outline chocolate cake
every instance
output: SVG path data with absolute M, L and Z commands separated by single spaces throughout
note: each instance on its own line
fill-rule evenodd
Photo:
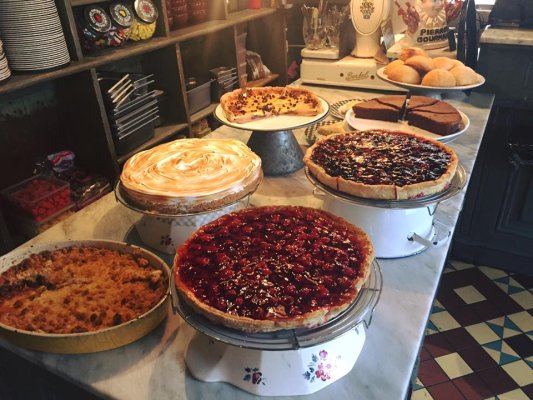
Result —
M 373 99 L 368 101 L 362 102 L 355 105 L 352 108 L 356 117 L 358 118 L 397 122 L 400 118 L 400 109 L 396 107 L 389 105 L 384 104 L 380 102 L 376 99 Z
M 431 98 L 423 96 L 411 96 L 407 103 L 404 115 L 401 115 L 401 111 L 406 100 L 406 95 L 391 95 L 389 96 L 384 96 L 356 104 L 352 108 L 357 118 L 370 119 L 395 122 L 401 119 L 406 120 L 411 125 L 439 135 L 448 135 L 456 132 L 462 128 L 462 118 L 460 114 L 454 107 L 447 103 Z

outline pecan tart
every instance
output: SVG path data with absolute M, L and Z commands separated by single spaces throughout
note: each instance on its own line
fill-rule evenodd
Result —
M 272 206 L 246 209 L 223 216 L 198 230 L 178 250 L 174 262 L 176 287 L 179 293 L 194 310 L 204 315 L 213 322 L 246 332 L 267 332 L 285 329 L 306 328 L 320 325 L 332 319 L 350 306 L 357 297 L 360 289 L 368 277 L 374 256 L 373 247 L 367 235 L 361 230 L 342 219 L 322 210 L 303 207 L 281 206 Z
M 314 116 L 323 111 L 322 105 L 320 99 L 312 92 L 304 88 L 286 87 L 255 87 L 251 88 L 237 89 L 222 96 L 220 100 L 221 107 L 228 121 L 238 123 L 244 123 L 259 119 L 281 115 L 310 116 Z
M 330 136 L 317 142 L 307 150 L 303 160 L 310 172 L 319 181 L 335 190 L 359 197 L 377 199 L 400 200 L 422 197 L 440 192 L 449 186 L 457 168 L 458 158 L 452 149 L 438 141 L 410 133 L 375 129 Z

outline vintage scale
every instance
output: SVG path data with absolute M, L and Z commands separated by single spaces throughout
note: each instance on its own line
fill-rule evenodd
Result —
M 180 297 L 173 293 L 173 308 L 195 331 L 185 351 L 185 361 L 189 371 L 196 379 L 207 382 L 226 382 L 254 395 L 263 396 L 289 396 L 310 394 L 318 391 L 336 382 L 351 371 L 363 347 L 373 314 L 382 290 L 382 276 L 378 262 L 373 262 L 370 275 L 353 305 L 343 313 L 328 323 L 312 329 L 284 330 L 272 333 L 249 334 L 213 324 L 202 316 L 192 311 Z
M 315 50 L 307 48 L 302 49 L 301 80 L 306 83 L 322 84 L 396 91 L 400 91 L 404 89 L 377 78 L 376 71 L 384 65 L 376 61 L 375 56 L 379 53 L 382 33 L 381 26 L 383 20 L 388 16 L 390 9 L 390 0 L 350 0 L 351 20 L 355 29 L 355 45 L 350 55 L 339 59 L 339 48 L 327 47 Z

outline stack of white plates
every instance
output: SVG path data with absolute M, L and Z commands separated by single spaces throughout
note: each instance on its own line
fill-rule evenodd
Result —
M 54 0 L 1 0 L 0 5 L 0 30 L 4 44 L 5 51 L 10 67 L 13 71 L 35 71 L 53 68 L 66 64 L 71 60 Z
M 11 72 L 8 65 L 7 59 L 3 50 L 3 44 L 1 40 L 0 41 L 0 81 L 2 81 L 6 79 L 11 76 Z

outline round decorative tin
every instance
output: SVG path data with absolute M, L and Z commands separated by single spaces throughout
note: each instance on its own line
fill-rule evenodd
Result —
M 158 10 L 154 4 L 151 0 L 135 0 L 134 5 L 134 9 L 137 17 L 143 22 L 149 24 L 155 22 L 158 16 Z
M 107 32 L 111 29 L 112 25 L 111 20 L 109 16 L 103 8 L 96 6 L 92 5 L 84 8 L 84 15 L 86 23 L 88 28 L 97 33 L 103 34 Z
M 134 16 L 132 11 L 130 7 L 124 2 L 119 1 L 111 4 L 109 8 L 110 15 L 114 24 L 121 28 L 129 28 L 133 24 L 134 20 Z

